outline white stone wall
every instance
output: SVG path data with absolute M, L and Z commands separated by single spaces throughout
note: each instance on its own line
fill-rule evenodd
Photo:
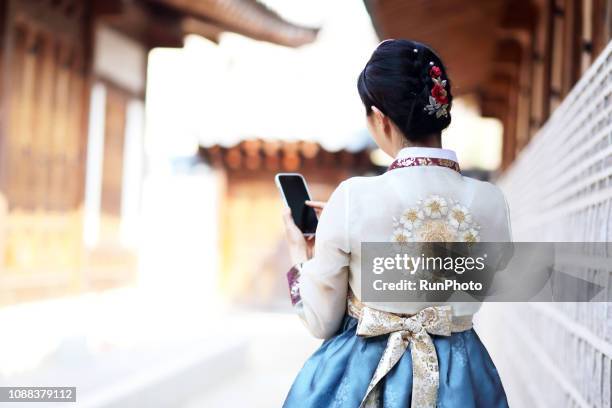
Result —
M 578 83 L 545 125 L 499 182 L 506 194 L 510 207 L 515 241 L 580 241 L 612 241 L 612 42 Z M 482 309 L 477 326 L 499 369 L 512 407 L 612 407 L 612 294 L 609 290 L 612 279 L 612 244 L 608 254 L 598 254 L 594 269 L 585 265 L 594 281 L 607 282 L 607 303 L 570 303 L 488 304 Z

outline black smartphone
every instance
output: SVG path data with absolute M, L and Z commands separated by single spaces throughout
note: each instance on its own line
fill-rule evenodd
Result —
M 298 228 L 307 236 L 315 234 L 318 221 L 316 213 L 313 208 L 306 205 L 305 201 L 311 199 L 306 183 L 302 175 L 297 173 L 280 173 L 275 176 L 275 182 L 279 189 L 286 205 L 290 208 L 294 221 Z

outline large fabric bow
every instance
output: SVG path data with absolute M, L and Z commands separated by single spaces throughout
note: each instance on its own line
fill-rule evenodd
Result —
M 363 337 L 372 337 L 389 334 L 387 345 L 370 383 L 360 406 L 364 408 L 377 407 L 379 402 L 379 383 L 401 358 L 412 341 L 411 351 L 413 372 L 412 401 L 411 408 L 435 408 L 439 384 L 439 371 L 437 355 L 433 342 L 429 334 L 447 336 L 451 336 L 452 326 L 452 310 L 450 306 L 432 306 L 424 309 L 411 317 L 404 317 L 363 306 L 357 328 L 356 334 Z

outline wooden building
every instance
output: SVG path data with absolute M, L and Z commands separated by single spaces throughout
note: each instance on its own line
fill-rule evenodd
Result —
M 482 115 L 499 118 L 504 125 L 503 168 L 508 167 L 520 151 L 536 133 L 609 41 L 612 34 L 612 3 L 605 0 L 479 0 L 460 1 L 444 0 L 425 2 L 413 0 L 388 0 L 382 1 L 364 0 L 381 38 L 410 38 L 429 44 L 441 54 L 447 64 L 456 94 L 473 94 L 478 96 Z
M 410 38 L 430 44 L 441 53 L 448 65 L 454 89 L 459 94 L 478 95 L 482 115 L 499 118 L 504 124 L 503 164 L 505 170 L 498 181 L 509 202 L 515 241 L 603 241 L 612 242 L 612 111 L 610 84 L 612 76 L 612 3 L 608 0 L 478 0 L 461 1 L 365 0 L 380 36 Z M 608 289 L 606 303 L 549 303 L 485 305 L 479 315 L 478 329 L 498 366 L 511 407 L 612 407 L 612 294 Z M 559 261 L 555 266 L 561 270 L 587 271 L 593 280 L 609 289 L 612 276 L 610 253 L 590 255 L 570 263 Z
M 122 219 L 128 200 L 132 206 L 138 206 L 138 197 L 125 198 L 123 185 L 128 163 L 142 163 L 142 127 L 148 51 L 154 47 L 181 47 L 185 34 L 196 33 L 213 40 L 223 31 L 233 31 L 258 39 L 288 46 L 299 46 L 315 40 L 317 30 L 290 24 L 255 0 L 0 0 L 0 304 L 51 295 L 74 293 L 89 289 L 129 284 L 134 277 L 134 254 L 121 240 Z M 142 177 L 142 167 L 129 169 L 131 178 Z
M 281 299 L 286 308 L 286 285 L 278 276 L 283 276 L 290 261 L 287 252 L 282 223 L 283 203 L 274 182 L 275 174 L 281 172 L 298 172 L 304 175 L 314 199 L 325 200 L 340 182 L 346 178 L 380 171 L 372 162 L 367 144 L 355 151 L 342 150 L 334 152 L 327 151 L 317 143 L 308 141 L 288 142 L 252 139 L 243 141 L 231 147 L 212 146 L 200 148 L 200 155 L 216 172 L 223 181 L 219 192 L 221 213 L 220 224 L 221 286 L 229 295 L 242 301 L 268 306 Z

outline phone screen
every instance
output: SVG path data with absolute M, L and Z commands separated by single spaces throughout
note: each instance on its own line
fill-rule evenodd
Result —
M 300 175 L 278 175 L 278 180 L 283 194 L 292 214 L 294 221 L 300 230 L 305 234 L 315 234 L 318 220 L 315 211 L 310 207 L 305 205 L 305 201 L 310 199 L 304 180 Z

